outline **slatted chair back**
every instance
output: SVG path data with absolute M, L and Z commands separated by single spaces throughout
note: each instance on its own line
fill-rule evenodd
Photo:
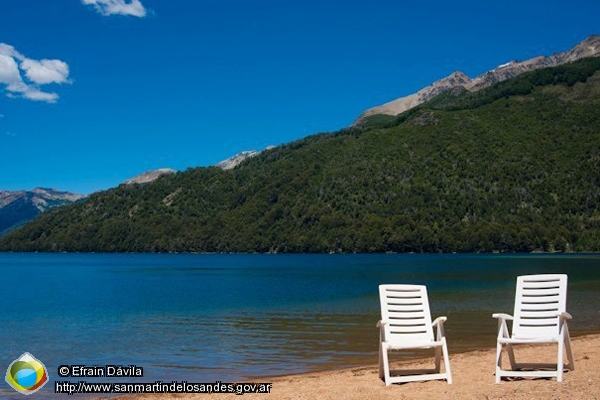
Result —
M 567 274 L 548 274 L 546 275 L 534 275 L 518 276 L 512 332 L 513 338 L 523 339 L 532 338 L 559 337 L 560 321 L 558 314 L 566 311 L 567 287 Z
M 402 285 L 395 284 L 391 285 L 379 285 L 382 320 L 385 322 L 385 332 L 387 341 L 397 347 L 409 346 L 414 344 L 430 342 L 434 341 L 430 309 L 426 286 L 418 285 Z

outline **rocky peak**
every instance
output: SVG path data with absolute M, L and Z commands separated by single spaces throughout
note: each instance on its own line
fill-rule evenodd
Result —
M 247 151 L 243 151 L 231 157 L 219 162 L 215 166 L 220 168 L 226 170 L 232 169 L 248 158 L 253 157 L 259 154 L 260 152 L 253 150 L 249 150 Z
M 224 170 L 229 170 L 234 168 L 242 162 L 247 159 L 255 156 L 263 152 L 262 151 L 250 150 L 246 150 L 248 151 L 243 151 L 231 157 L 217 163 L 215 166 L 220 168 Z M 269 150 L 274 148 L 275 146 L 270 145 L 265 148 L 265 150 Z
M 354 124 L 360 123 L 365 118 L 369 116 L 378 114 L 397 115 L 418 105 L 430 99 L 447 90 L 457 87 L 463 87 L 472 81 L 465 73 L 456 71 L 446 77 L 441 79 L 411 95 L 403 97 L 373 108 L 367 110 L 361 114 Z
M 600 35 L 592 35 L 587 38 L 572 49 L 568 51 L 563 53 L 559 53 L 551 57 L 556 64 L 557 65 L 570 62 L 576 61 L 580 59 L 600 55 Z
M 177 172 L 173 169 L 169 168 L 161 168 L 159 169 L 146 171 L 127 180 L 122 183 L 126 185 L 148 183 L 154 181 L 159 177 L 166 174 L 172 174 Z
M 456 87 L 463 87 L 471 82 L 471 80 L 467 75 L 460 71 L 455 71 L 450 75 L 435 82 L 431 85 L 417 92 L 422 103 L 449 89 Z

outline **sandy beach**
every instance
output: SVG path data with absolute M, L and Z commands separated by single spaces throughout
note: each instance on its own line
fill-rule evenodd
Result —
M 559 383 L 554 379 L 545 378 L 504 380 L 499 384 L 495 384 L 495 349 L 491 349 L 450 355 L 451 368 L 454 382 L 450 386 L 444 381 L 432 381 L 397 384 L 386 387 L 378 375 L 377 365 L 272 378 L 260 378 L 253 382 L 273 382 L 271 394 L 244 394 L 242 398 L 259 399 L 333 399 L 337 400 L 350 399 L 416 399 L 487 399 L 600 399 L 600 334 L 590 334 L 572 339 L 575 362 L 575 369 L 565 373 L 563 382 Z M 533 362 L 551 362 L 556 359 L 556 345 L 516 347 L 517 360 Z M 174 398 L 181 399 L 204 399 L 209 398 L 228 399 L 241 398 L 234 394 L 198 394 L 176 395 L 160 394 L 162 395 L 134 395 L 117 397 L 118 399 L 129 400 Z M 393 369 L 405 369 L 432 368 L 434 358 L 406 362 L 395 360 L 392 365 Z

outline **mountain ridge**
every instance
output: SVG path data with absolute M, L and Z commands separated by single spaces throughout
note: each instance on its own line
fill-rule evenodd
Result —
M 388 115 L 396 115 L 409 110 L 431 99 L 446 90 L 460 88 L 470 91 L 477 91 L 527 72 L 543 68 L 552 67 L 575 61 L 584 58 L 600 55 L 600 35 L 591 35 L 568 51 L 557 53 L 549 57 L 541 55 L 521 62 L 513 60 L 483 73 L 472 79 L 462 72 L 456 71 L 446 77 L 436 81 L 415 93 L 390 101 L 381 105 L 370 108 L 365 111 L 354 121 L 353 126 L 359 125 L 368 117 L 379 114 Z
M 44 212 L 53 208 L 75 202 L 87 196 L 54 189 L 37 187 L 32 190 L 6 191 L 0 191 L 0 235 L 7 233 L 19 226 L 24 224 Z

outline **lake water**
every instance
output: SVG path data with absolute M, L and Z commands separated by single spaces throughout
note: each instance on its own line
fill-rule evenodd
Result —
M 449 318 L 446 327 L 450 353 L 495 346 L 496 321 L 490 317 L 493 312 L 512 312 L 516 277 L 523 274 L 565 273 L 569 275 L 568 311 L 575 317 L 568 325 L 573 335 L 600 330 L 600 255 L 259 255 L 75 254 L 0 254 L 0 368 L 7 368 L 11 362 L 25 352 L 29 352 L 45 364 L 52 381 L 64 379 L 57 376 L 58 365 L 135 365 L 144 368 L 144 377 L 124 380 L 138 382 L 185 380 L 192 382 L 232 382 L 269 376 L 377 363 L 378 331 L 375 327 L 379 314 L 378 285 L 384 283 L 427 284 L 433 318 L 443 314 Z M 22 398 L 2 380 L 0 384 L 0 396 Z M 35 395 L 53 396 L 53 385 L 49 384 Z

